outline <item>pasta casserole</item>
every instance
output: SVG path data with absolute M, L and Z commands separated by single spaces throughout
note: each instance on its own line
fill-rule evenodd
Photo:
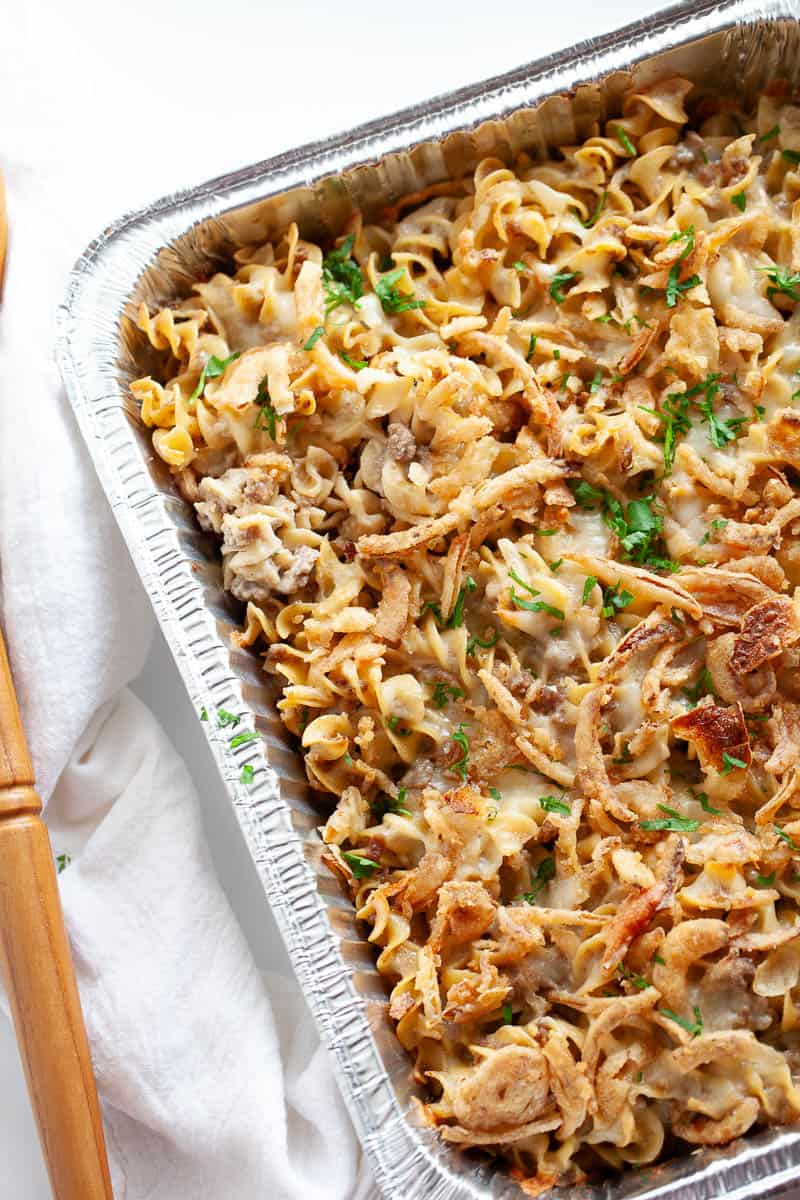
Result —
M 202 526 L 220 539 L 225 586 L 247 607 L 240 645 L 256 647 L 280 687 L 279 714 L 301 746 L 310 785 L 333 798 L 323 832 L 326 859 L 351 893 L 392 991 L 388 1010 L 428 1097 L 419 1112 L 449 1142 L 498 1154 L 531 1193 L 800 1118 L 800 410 L 800 100 L 778 81 L 761 94 L 754 112 L 670 77 L 627 96 L 620 115 L 545 158 L 484 159 L 472 177 L 438 184 L 367 221 L 360 214 L 325 248 L 289 229 L 279 242 L 238 250 L 232 270 L 197 282 L 189 299 L 138 317 L 161 366 L 131 386 L 156 447 Z

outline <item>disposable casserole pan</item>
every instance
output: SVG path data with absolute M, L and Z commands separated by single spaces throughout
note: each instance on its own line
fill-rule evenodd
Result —
M 320 859 L 322 810 L 310 796 L 301 764 L 285 733 L 257 658 L 231 644 L 242 613 L 223 592 L 217 546 L 199 527 L 156 455 L 129 393 L 130 380 L 149 373 L 152 353 L 134 325 L 139 303 L 155 306 L 186 296 L 193 280 L 228 262 L 235 246 L 275 238 L 294 220 L 307 238 L 328 239 L 339 232 L 355 207 L 374 215 L 400 197 L 472 170 L 480 159 L 581 141 L 592 124 L 618 112 L 624 92 L 676 72 L 709 89 L 735 90 L 750 99 L 775 76 L 798 83 L 800 38 L 795 0 L 706 0 L 680 5 L 593 42 L 362 127 L 350 134 L 302 148 L 162 200 L 117 222 L 89 246 L 74 268 L 59 316 L 58 356 L 64 381 L 95 466 L 198 714 L 204 708 L 244 711 L 264 738 L 230 749 L 228 738 L 209 721 L 203 727 L 320 1033 L 334 1057 L 341 1088 L 383 1194 L 396 1200 L 460 1200 L 523 1195 L 518 1185 L 481 1155 L 463 1154 L 439 1141 L 416 1117 L 411 1062 L 396 1040 L 386 1012 L 386 991 L 349 903 Z M 596 1186 L 564 1189 L 565 1200 L 607 1197 L 741 1198 L 784 1191 L 800 1166 L 800 1131 L 773 1129 L 720 1150 L 706 1150 Z M 256 767 L 252 787 L 238 781 L 245 761 Z

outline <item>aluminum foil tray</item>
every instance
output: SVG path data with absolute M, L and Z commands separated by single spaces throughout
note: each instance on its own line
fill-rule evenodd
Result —
M 483 1157 L 446 1146 L 416 1119 L 411 1063 L 396 1040 L 386 1013 L 386 991 L 347 899 L 320 861 L 320 809 L 310 795 L 297 754 L 287 740 L 259 661 L 230 643 L 241 613 L 222 591 L 218 553 L 172 485 L 169 473 L 155 457 L 128 391 L 130 379 L 149 372 L 153 359 L 133 321 L 140 301 L 153 305 L 186 295 L 192 280 L 229 261 L 235 245 L 273 237 L 296 219 L 306 237 L 337 234 L 355 206 L 373 214 L 403 195 L 471 169 L 481 158 L 583 139 L 591 123 L 615 112 L 628 88 L 677 71 L 707 89 L 736 91 L 750 98 L 775 75 L 797 83 L 800 72 L 800 0 L 693 0 L 592 42 L 362 127 L 337 138 L 304 147 L 163 199 L 118 221 L 89 246 L 73 270 L 58 320 L 58 355 L 63 379 L 95 465 L 195 707 L 243 711 L 264 738 L 233 750 L 211 721 L 203 725 L 233 807 L 322 1037 L 334 1057 L 341 1088 L 382 1192 L 395 1200 L 482 1200 L 523 1196 L 519 1185 Z M 567 1189 L 562 1200 L 616 1200 L 623 1197 L 737 1200 L 784 1191 L 800 1169 L 800 1131 L 770 1130 L 721 1150 L 706 1150 L 596 1186 Z M 257 768 L 249 789 L 238 782 L 244 761 Z

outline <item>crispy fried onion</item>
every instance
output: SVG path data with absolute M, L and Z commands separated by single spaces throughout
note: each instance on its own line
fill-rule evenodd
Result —
M 727 706 L 701 702 L 697 707 L 671 721 L 672 732 L 695 745 L 702 767 L 712 766 L 718 771 L 728 772 L 731 768 L 730 759 L 736 759 L 748 766 L 752 759 L 750 742 L 741 703 L 737 702 Z
M 777 656 L 800 639 L 800 624 L 796 604 L 786 596 L 776 596 L 751 607 L 744 615 L 740 631 L 735 637 L 730 659 L 730 667 L 736 675 L 744 675 L 754 671 L 764 663 Z
M 633 940 L 648 928 L 656 914 L 670 905 L 681 880 L 681 869 L 685 856 L 685 846 L 682 838 L 674 835 L 667 840 L 662 861 L 661 877 L 650 887 L 643 889 L 639 888 L 629 893 L 619 906 L 615 915 L 604 929 L 605 947 L 602 966 L 607 969 L 615 967 L 625 956 Z
M 739 703 L 745 712 L 753 712 L 764 708 L 772 700 L 776 690 L 776 678 L 771 666 L 767 663 L 744 677 L 733 669 L 732 660 L 735 652 L 737 635 L 730 631 L 710 642 L 707 651 L 706 662 L 714 689 L 718 696 L 728 704 Z
M 600 665 L 598 671 L 598 678 L 603 681 L 612 681 L 635 655 L 645 650 L 652 652 L 668 642 L 677 642 L 685 639 L 685 630 L 672 621 L 663 618 L 658 611 L 654 611 L 625 634 L 615 648 Z
M 745 612 L 753 606 L 774 596 L 772 589 L 753 575 L 720 568 L 691 568 L 680 571 L 681 586 L 699 602 L 703 615 L 718 624 L 739 627 Z
M 520 1140 L 541 1128 L 541 1119 L 550 1098 L 549 1071 L 547 1059 L 539 1048 L 533 1045 L 507 1045 L 500 1048 L 474 1047 L 474 1053 L 484 1060 L 466 1076 L 452 1079 L 439 1072 L 430 1073 L 444 1085 L 445 1093 L 441 1107 L 449 1106 L 457 1124 L 443 1126 L 440 1133 L 449 1141 L 487 1144 Z M 545 1119 L 544 1128 L 551 1129 L 559 1126 L 561 1117 Z
M 637 819 L 636 813 L 618 799 L 607 773 L 600 738 L 601 711 L 611 702 L 614 692 L 613 686 L 606 684 L 593 689 L 585 695 L 579 706 L 575 735 L 576 756 L 578 764 L 577 783 L 587 797 L 618 821 L 632 822 Z

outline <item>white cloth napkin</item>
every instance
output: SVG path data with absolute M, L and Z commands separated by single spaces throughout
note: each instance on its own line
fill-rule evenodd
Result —
M 149 609 L 75 426 L 53 362 L 53 316 L 70 265 L 84 242 L 85 204 L 74 166 L 36 136 L 36 101 L 22 61 L 18 76 L 0 77 L 0 107 L 8 137 L 0 149 L 7 185 L 12 237 L 0 322 L 0 592 L 4 625 L 21 707 L 56 849 L 72 853 L 73 862 L 61 876 L 63 901 L 97 1076 L 117 1200 L 354 1200 L 372 1188 L 328 1060 L 294 981 L 261 975 L 211 867 L 189 775 L 147 709 L 124 687 L 142 667 L 153 628 Z M 14 1122 L 2 1112 L 12 1093 L 0 1083 L 0 1190 L 5 1197 L 24 1194 L 24 1164 L 13 1167 Z

